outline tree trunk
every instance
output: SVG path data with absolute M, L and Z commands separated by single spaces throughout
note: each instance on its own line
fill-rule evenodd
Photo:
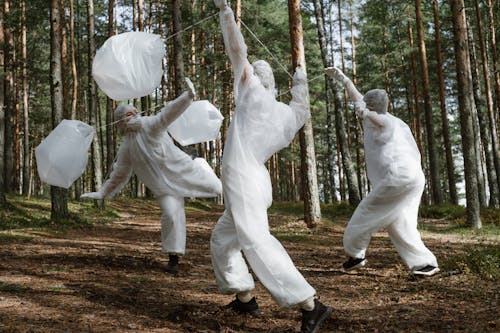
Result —
M 308 227 L 314 227 L 320 221 L 321 215 L 319 200 L 319 196 L 316 171 L 316 163 L 313 130 L 310 118 L 299 132 L 300 143 L 301 147 L 301 162 L 302 172 L 304 208 L 304 219 Z M 299 66 L 306 72 L 306 68 L 303 40 L 302 19 L 300 11 L 300 0 L 288 0 L 290 34 L 291 42 L 292 64 L 294 69 Z
M 440 172 L 439 161 L 437 155 L 437 150 L 435 142 L 434 124 L 432 117 L 432 108 L 429 89 L 429 77 L 426 53 L 425 39 L 421 9 L 421 0 L 415 0 L 416 22 L 417 26 L 418 42 L 422 80 L 422 87 L 423 91 L 427 138 L 431 186 L 432 200 L 434 204 L 442 204 L 442 198 L 440 178 Z
M 185 76 L 184 72 L 183 53 L 183 40 L 182 25 L 181 0 L 171 0 L 172 11 L 173 29 L 172 34 L 175 35 L 173 39 L 174 61 L 173 65 L 175 73 L 174 82 L 175 96 L 179 96 L 183 90 L 183 81 Z
M 5 159 L 4 154 L 5 126 L 4 89 L 4 80 L 0 79 L 0 208 L 4 208 L 6 204 L 5 191 L 5 182 L 4 175 Z M 3 14 L 4 10 L 3 6 L 0 6 L 0 45 L 4 45 L 5 40 L 4 37 L 4 16 Z M 4 68 L 4 48 L 0 46 L 0 68 Z
M 3 46 L 4 52 L 4 88 L 3 92 L 4 96 L 4 120 L 5 124 L 4 135 L 4 188 L 6 193 L 13 192 L 13 145 L 13 117 L 14 109 L 13 86 L 13 48 L 14 47 L 11 26 L 7 23 L 13 20 L 9 19 L 12 15 L 10 12 L 10 0 L 5 0 L 3 5 L 4 31 L 4 42 Z
M 483 33 L 483 27 L 480 10 L 479 1 L 475 0 L 476 21 L 481 57 L 486 99 L 487 113 L 489 122 L 484 121 L 484 128 L 481 124 L 482 132 L 486 131 L 486 127 L 490 129 L 491 139 L 493 166 L 493 170 L 491 170 L 490 189 L 490 205 L 496 207 L 500 204 L 499 190 L 500 184 L 500 163 L 498 137 L 496 126 L 493 98 L 491 91 L 490 73 L 484 34 Z M 495 57 L 492 62 L 494 65 L 496 62 Z M 496 185 L 491 183 L 496 179 Z M 494 74 L 498 75 L 495 69 Z M 495 195 L 492 193 L 496 190 Z
M 461 123 L 462 147 L 464 163 L 464 168 L 466 191 L 467 217 L 467 223 L 472 227 L 479 229 L 481 225 L 478 192 L 476 159 L 479 157 L 475 155 L 474 142 L 473 121 L 471 109 L 474 107 L 473 102 L 470 66 L 468 52 L 467 35 L 464 4 L 463 0 L 450 0 L 452 13 L 455 59 L 456 64 L 458 95 L 460 123 Z
M 87 9 L 87 13 L 88 43 L 88 104 L 89 122 L 96 130 L 96 135 L 94 135 L 92 145 L 93 173 L 92 186 L 92 190 L 95 191 L 101 188 L 102 184 L 102 168 L 101 151 L 99 139 L 99 128 L 97 128 L 98 107 L 97 106 L 97 88 L 92 76 L 92 65 L 95 53 L 95 34 L 94 11 L 94 0 L 88 0 Z M 104 200 L 95 200 L 94 203 L 96 207 L 102 209 L 104 206 Z
M 341 152 L 342 160 L 342 165 L 346 175 L 349 195 L 349 203 L 355 207 L 360 201 L 360 195 L 357 176 L 351 159 L 347 135 L 345 128 L 345 122 L 343 118 L 342 105 L 343 98 L 337 90 L 335 82 L 333 82 L 327 78 L 334 99 L 335 113 L 335 118 L 337 133 L 337 137 Z M 328 58 L 326 39 L 326 29 L 325 31 L 323 16 L 321 10 L 321 5 L 319 0 L 314 0 L 315 16 L 317 23 L 317 28 L 318 38 L 320 45 L 322 59 L 324 67 L 329 67 L 333 65 Z
M 439 85 L 439 94 L 441 115 L 441 119 L 446 160 L 449 193 L 450 197 L 450 202 L 456 206 L 458 203 L 458 199 L 456 187 L 455 170 L 453 160 L 452 147 L 449 133 L 447 111 L 446 106 L 445 85 L 443 71 L 442 49 L 441 42 L 441 33 L 438 4 L 437 0 L 433 0 L 434 26 L 435 45 L 437 57 L 437 70 Z
M 114 145 L 115 147 L 113 131 L 114 126 L 111 125 L 114 119 L 113 115 L 114 107 L 114 103 L 112 99 L 106 96 L 106 153 L 106 174 L 109 174 L 112 168 L 114 160 Z M 108 38 L 113 36 L 115 34 L 114 27 L 114 12 L 115 0 L 109 0 L 108 5 Z
M 27 68 L 27 56 L 26 39 L 27 35 L 26 20 L 26 4 L 25 0 L 21 0 L 21 41 L 22 49 L 21 47 L 22 79 L 22 87 L 23 109 L 23 123 L 24 125 L 23 130 L 24 134 L 23 139 L 23 184 L 22 191 L 23 195 L 28 196 L 31 182 L 30 177 L 30 156 L 29 123 L 28 87 Z
M 494 166 L 491 140 L 489 131 L 487 131 L 488 125 L 484 116 L 484 109 L 485 103 L 479 81 L 479 67 L 476 55 L 476 49 L 472 32 L 472 28 L 469 24 L 469 20 L 467 18 L 468 30 L 468 38 L 472 80 L 473 94 L 475 103 L 474 122 L 475 136 L 476 154 L 480 157 L 477 161 L 478 165 L 478 175 L 479 199 L 482 207 L 487 207 L 486 183 L 484 174 L 483 151 L 486 162 L 486 171 L 490 193 L 490 202 L 497 206 L 498 200 L 498 185 Z
M 414 107 L 414 112 L 412 126 L 417 145 L 420 151 L 422 161 L 421 163 L 424 170 L 426 170 L 425 165 L 426 155 L 423 147 L 421 119 L 421 114 L 419 102 L 419 94 L 416 64 L 415 53 L 411 51 L 410 56 L 410 64 L 412 80 L 412 84 Z M 410 49 L 414 49 L 413 31 L 410 20 L 408 23 L 408 31 L 409 45 Z M 422 201 L 427 204 L 427 198 L 426 191 L 424 191 Z
M 51 41 L 50 81 L 52 114 L 52 128 L 54 128 L 60 123 L 63 118 L 63 106 L 62 79 L 61 56 L 61 50 L 60 9 L 58 0 L 50 0 Z M 51 219 L 58 221 L 65 219 L 69 217 L 68 206 L 68 195 L 67 190 L 56 186 L 51 186 Z
M 494 83 L 495 99 L 495 106 L 496 114 L 494 118 L 496 117 L 498 122 L 496 125 L 498 130 L 500 130 L 500 70 L 499 57 L 497 52 L 495 30 L 495 24 L 493 12 L 493 4 L 491 0 L 486 0 L 488 9 L 488 16 L 489 20 L 488 24 L 489 30 L 489 43 L 490 53 L 492 58 L 493 72 Z M 497 175 L 499 182 L 499 188 L 500 186 L 500 173 L 497 169 Z M 497 148 L 496 152 L 498 157 L 500 153 Z M 497 139 L 498 142 L 498 136 Z

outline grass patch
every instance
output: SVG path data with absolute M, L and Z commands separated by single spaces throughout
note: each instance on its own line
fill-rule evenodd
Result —
M 24 293 L 28 291 L 29 289 L 21 285 L 15 284 L 10 283 L 0 282 L 0 291 L 4 292 L 17 293 Z
M 186 199 L 186 201 L 185 205 L 186 209 L 190 209 L 196 211 L 209 211 L 212 209 L 213 203 L 205 200 L 193 199 Z
M 442 267 L 447 270 L 458 270 L 464 273 L 471 273 L 477 275 L 483 279 L 495 282 L 500 282 L 500 248 L 497 244 L 491 245 L 483 244 L 481 245 L 467 246 L 463 254 L 452 257 L 444 261 Z
M 106 207 L 102 210 L 95 208 L 92 201 L 70 201 L 68 204 L 69 218 L 55 222 L 50 219 L 51 209 L 50 199 L 44 198 L 32 197 L 29 200 L 22 196 L 10 195 L 7 197 L 8 203 L 7 207 L 0 210 L 0 230 L 12 230 L 30 228 L 38 228 L 61 229 L 77 227 L 88 227 L 94 224 L 104 224 L 109 222 L 118 217 L 118 215 L 112 208 Z

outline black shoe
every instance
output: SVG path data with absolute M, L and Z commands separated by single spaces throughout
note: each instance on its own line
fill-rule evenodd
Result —
M 260 313 L 259 307 L 254 296 L 249 302 L 245 303 L 242 302 L 236 297 L 237 298 L 224 307 L 229 308 L 231 308 L 233 311 L 244 314 L 249 314 L 253 316 L 258 316 Z
M 425 266 L 425 267 L 412 270 L 412 272 L 414 275 L 427 276 L 431 276 L 439 272 L 440 271 L 439 268 L 431 265 L 430 265 Z
M 169 261 L 166 268 L 166 272 L 167 272 L 171 274 L 177 274 L 179 270 L 179 259 L 178 255 L 169 255 Z
M 315 299 L 315 306 L 312 311 L 308 311 L 301 309 L 302 314 L 302 318 L 301 333 L 314 333 L 318 332 L 320 326 L 323 321 L 333 312 L 333 308 L 323 305 L 319 300 Z
M 362 267 L 366 265 L 367 261 L 365 258 L 355 258 L 349 257 L 348 261 L 343 263 L 342 267 L 343 265 L 344 270 L 348 271 L 356 269 Z

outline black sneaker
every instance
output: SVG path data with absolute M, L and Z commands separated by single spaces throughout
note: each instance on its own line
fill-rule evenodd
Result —
M 439 272 L 440 271 L 439 268 L 431 265 L 427 265 L 427 266 L 420 268 L 412 270 L 412 272 L 414 275 L 425 276 L 431 276 Z
M 308 311 L 301 309 L 302 314 L 302 318 L 301 333 L 314 333 L 318 332 L 320 326 L 323 321 L 333 312 L 333 308 L 323 305 L 319 300 L 315 299 L 315 306 L 312 311 Z
M 245 303 L 241 302 L 237 297 L 231 302 L 224 307 L 227 308 L 231 308 L 233 311 L 244 314 L 249 314 L 253 316 L 258 316 L 260 313 L 259 307 L 254 296 L 249 302 Z
M 177 255 L 169 255 L 169 261 L 166 268 L 166 272 L 170 273 L 171 274 L 177 274 L 179 270 L 179 256 Z
M 343 266 L 344 270 L 348 271 L 363 267 L 364 266 L 366 265 L 367 261 L 365 258 L 355 258 L 349 257 L 348 261 L 344 262 L 342 266 Z

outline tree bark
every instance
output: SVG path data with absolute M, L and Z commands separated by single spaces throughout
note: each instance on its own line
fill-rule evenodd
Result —
M 437 61 L 437 69 L 439 88 L 439 94 L 441 115 L 441 119 L 446 160 L 448 184 L 450 200 L 451 204 L 458 205 L 458 197 L 456 187 L 455 167 L 453 161 L 452 147 L 450 138 L 447 113 L 446 105 L 445 86 L 443 71 L 442 49 L 441 42 L 441 29 L 440 25 L 438 4 L 437 0 L 433 0 L 434 28 L 434 32 Z
M 172 11 L 173 29 L 172 34 L 175 35 L 173 39 L 174 61 L 173 65 L 175 73 L 174 82 L 175 96 L 179 96 L 183 90 L 183 80 L 185 76 L 184 70 L 183 53 L 183 42 L 181 6 L 181 0 L 171 0 Z
M 498 130 L 500 130 L 500 70 L 499 57 L 497 52 L 495 30 L 495 22 L 493 12 L 493 4 L 491 0 L 486 0 L 488 9 L 488 15 L 489 23 L 488 21 L 489 35 L 489 45 L 490 53 L 492 58 L 493 74 L 494 81 L 495 101 L 495 106 L 497 123 L 496 125 Z M 500 186 L 500 173 L 497 169 L 497 175 L 499 182 L 499 188 Z M 499 153 L 498 147 L 496 151 L 497 157 Z M 497 139 L 498 142 L 498 136 Z
M 61 54 L 61 44 L 60 9 L 58 0 L 50 0 L 51 44 L 50 79 L 52 115 L 52 128 L 54 128 L 60 123 L 63 118 L 63 106 L 62 79 Z M 58 221 L 65 219 L 69 217 L 68 206 L 68 195 L 67 190 L 56 186 L 51 186 L 51 219 Z
M 92 76 L 92 65 L 95 53 L 95 34 L 94 11 L 94 0 L 88 0 L 87 7 L 87 11 L 88 45 L 88 105 L 89 121 L 90 125 L 96 128 L 96 134 L 93 138 L 92 147 L 93 173 L 92 188 L 93 191 L 99 190 L 102 185 L 102 168 L 101 151 L 99 139 L 99 128 L 97 128 L 98 107 L 97 106 L 97 87 Z M 94 203 L 96 207 L 102 209 L 104 206 L 104 200 L 95 200 Z
M 310 118 L 299 132 L 299 136 L 301 149 L 301 162 L 302 172 L 304 208 L 304 217 L 306 225 L 311 228 L 315 226 L 320 221 L 321 217 L 316 169 L 316 163 L 313 130 Z M 299 66 L 306 72 L 306 64 L 305 60 L 303 40 L 302 19 L 300 9 L 301 0 L 288 0 L 289 18 L 289 24 L 291 43 L 292 64 L 294 69 Z
M 461 127 L 463 157 L 464 161 L 464 169 L 466 190 L 467 220 L 468 225 L 477 229 L 481 228 L 481 224 L 478 193 L 477 175 L 477 171 L 476 161 L 477 157 L 474 149 L 474 143 L 473 120 L 471 111 L 473 107 L 472 84 L 468 51 L 465 11 L 463 0 L 450 0 L 452 12 L 454 47 L 457 77 L 459 112 Z
M 478 167 L 478 175 L 479 199 L 482 207 L 487 207 L 486 183 L 484 174 L 487 173 L 488 185 L 490 192 L 490 204 L 498 205 L 498 185 L 494 165 L 490 133 L 487 129 L 488 125 L 484 115 L 485 111 L 485 103 L 479 81 L 479 65 L 477 60 L 475 43 L 471 27 L 467 19 L 468 27 L 468 38 L 472 80 L 473 93 L 475 104 L 474 121 L 475 137 L 476 153 L 480 158 L 477 159 Z M 483 152 L 486 162 L 486 172 L 484 172 Z
M 4 153 L 5 127 L 4 88 L 4 80 L 0 79 L 0 208 L 5 207 L 6 203 L 5 192 L 5 181 L 4 177 L 5 157 Z M 4 37 L 4 24 L 3 26 L 4 18 L 4 10 L 3 6 L 0 6 L 0 45 L 4 45 L 5 40 Z M 4 68 L 4 48 L 0 46 L 0 68 Z
M 500 160 L 499 153 L 500 155 L 498 140 L 498 135 L 496 127 L 494 107 L 493 98 L 491 90 L 490 73 L 486 47 L 482 21 L 479 3 L 479 1 L 475 0 L 476 21 L 481 57 L 483 74 L 483 78 L 486 100 L 487 112 L 489 123 L 484 122 L 483 132 L 484 130 L 489 127 L 491 135 L 491 139 L 493 166 L 494 170 L 491 170 L 491 177 L 496 180 L 496 184 L 490 184 L 490 188 L 496 189 L 496 196 L 492 192 L 490 196 L 490 205 L 497 207 L 500 203 L 499 193 L 500 189 Z M 494 65 L 498 59 L 494 58 L 492 62 Z M 498 75 L 495 68 L 494 75 Z
M 113 131 L 114 126 L 111 125 L 114 119 L 113 115 L 114 107 L 114 103 L 112 99 L 108 97 L 106 97 L 106 155 L 106 173 L 109 174 L 112 168 L 114 160 L 114 153 L 115 155 L 114 147 L 115 147 Z M 115 34 L 114 19 L 114 12 L 115 0 L 109 0 L 108 5 L 108 38 L 113 36 Z
M 421 0 L 415 0 L 416 22 L 417 26 L 418 42 L 422 80 L 422 85 L 424 101 L 424 107 L 426 124 L 428 149 L 431 186 L 432 200 L 434 204 L 442 204 L 442 198 L 440 178 L 440 172 L 439 161 L 437 155 L 437 150 L 435 142 L 434 123 L 432 117 L 432 108 L 429 89 L 429 77 L 425 41 L 421 8 Z
M 335 120 L 337 133 L 337 137 L 341 152 L 342 164 L 346 176 L 349 195 L 349 203 L 355 207 L 360 201 L 360 195 L 357 176 L 352 161 L 349 148 L 348 137 L 345 128 L 345 122 L 343 118 L 342 103 L 343 98 L 337 89 L 334 81 L 333 83 L 330 79 L 326 78 L 329 84 L 334 99 L 335 115 Z M 318 40 L 319 40 L 322 59 L 324 67 L 329 67 L 333 65 L 328 58 L 326 39 L 326 32 L 323 17 L 321 10 L 321 5 L 319 0 L 314 1 L 315 14 L 317 25 Z
M 21 43 L 22 47 L 21 51 L 22 75 L 22 87 L 23 109 L 23 130 L 24 134 L 23 139 L 23 184 L 22 191 L 23 195 L 28 196 L 30 195 L 30 167 L 31 169 L 30 160 L 30 156 L 29 121 L 28 87 L 27 66 L 27 49 L 26 40 L 27 36 L 26 17 L 26 0 L 21 0 Z
M 11 21 L 10 2 L 9 0 L 5 0 L 3 4 L 3 15 L 4 23 L 3 27 L 4 39 L 3 49 L 4 53 L 4 88 L 3 92 L 4 96 L 4 120 L 5 124 L 4 133 L 4 186 L 5 192 L 9 193 L 13 191 L 13 140 L 13 119 L 14 109 L 13 86 L 13 49 L 14 45 L 13 44 L 12 29 L 7 23 Z

